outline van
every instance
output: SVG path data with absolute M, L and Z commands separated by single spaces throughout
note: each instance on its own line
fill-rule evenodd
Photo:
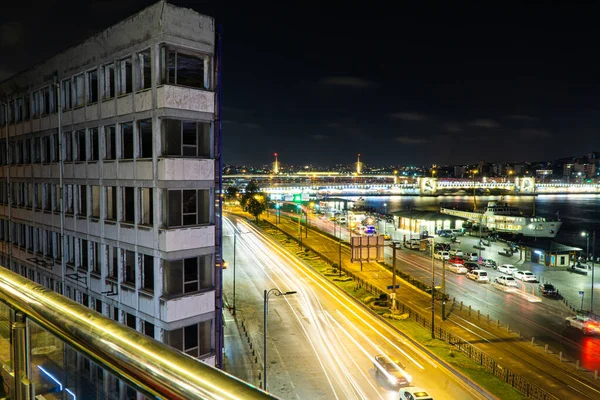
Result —
M 466 252 L 463 254 L 463 258 L 467 261 L 478 261 L 479 259 L 478 253 L 472 252 Z
M 467 273 L 467 278 L 471 279 L 478 282 L 488 282 L 489 278 L 486 271 L 480 270 L 474 270 Z
M 463 230 L 461 229 L 452 229 L 451 231 L 454 236 L 463 236 L 464 234 Z

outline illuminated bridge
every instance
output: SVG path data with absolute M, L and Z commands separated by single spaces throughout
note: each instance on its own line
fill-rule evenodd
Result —
M 275 198 L 302 193 L 306 193 L 311 196 L 378 195 L 408 195 L 431 196 L 449 194 L 472 194 L 474 190 L 479 195 L 496 195 L 509 194 L 514 195 L 600 193 L 600 184 L 548 183 L 537 183 L 533 177 L 517 177 L 511 180 L 503 178 L 450 179 L 430 177 L 420 177 L 410 178 L 394 175 L 371 175 L 345 174 L 330 172 L 306 173 L 286 175 L 249 174 L 237 175 L 223 175 L 224 186 L 242 186 L 251 180 L 255 180 L 262 190 Z

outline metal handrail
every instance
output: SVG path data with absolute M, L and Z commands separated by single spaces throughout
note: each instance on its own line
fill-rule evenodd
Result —
M 164 399 L 275 399 L 271 395 L 226 373 L 178 351 L 168 346 L 112 320 L 92 310 L 17 274 L 0 266 L 0 301 L 19 312 L 85 355 L 110 372 L 147 396 Z

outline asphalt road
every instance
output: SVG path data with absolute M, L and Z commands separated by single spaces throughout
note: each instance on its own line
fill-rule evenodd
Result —
M 398 389 L 390 386 L 381 374 L 377 375 L 372 360 L 374 355 L 384 353 L 403 362 L 415 385 L 426 388 L 435 399 L 470 399 L 483 397 L 427 355 L 352 300 L 332 284 L 242 219 L 231 217 L 231 222 L 226 219 L 224 225 L 224 257 L 230 264 L 224 272 L 224 290 L 228 299 L 232 298 L 233 223 L 239 231 L 236 246 L 236 314 L 246 322 L 262 357 L 263 301 L 263 289 L 279 288 L 282 292 L 294 290 L 297 294 L 286 296 L 270 296 L 269 301 L 267 347 L 268 359 L 267 390 L 275 395 L 287 399 L 396 399 Z
M 557 300 L 541 296 L 537 290 L 538 282 L 534 283 L 516 281 L 519 285 L 516 292 L 506 292 L 492 284 L 478 283 L 470 280 L 464 275 L 458 275 L 446 270 L 446 293 L 460 301 L 494 320 L 499 320 L 524 336 L 549 345 L 554 352 L 561 352 L 572 360 L 579 360 L 582 367 L 591 371 L 600 370 L 600 336 L 585 336 L 581 331 L 566 326 L 564 318 L 575 314 Z M 580 305 L 575 294 L 582 290 L 590 290 L 591 276 L 574 274 L 567 271 L 537 264 L 520 262 L 518 253 L 510 257 L 497 255 L 507 246 L 501 243 L 491 243 L 491 247 L 486 247 L 481 253 L 483 258 L 492 258 L 499 264 L 514 264 L 521 270 L 530 270 L 543 282 L 550 281 L 575 304 Z M 397 268 L 426 283 L 431 283 L 431 257 L 421 252 L 404 248 L 397 252 L 398 261 Z M 340 235 L 339 226 L 325 218 L 318 218 L 312 214 L 309 224 L 331 234 Z M 453 244 L 452 249 L 460 249 L 466 252 L 480 252 L 472 246 L 477 245 L 478 237 L 461 236 L 459 244 Z M 409 239 L 409 233 L 400 231 L 394 231 L 393 225 L 388 223 L 386 231 L 391 234 L 393 239 L 402 242 L 405 235 Z M 442 262 L 435 259 L 435 286 L 442 286 Z M 488 273 L 491 282 L 503 274 L 491 268 L 481 268 Z M 349 231 L 342 226 L 342 240 L 349 241 Z M 388 247 L 385 251 L 388 262 L 392 263 L 392 249 Z M 435 241 L 449 243 L 448 239 L 436 237 Z M 384 222 L 379 222 L 379 232 L 384 232 Z M 584 304 L 584 308 L 589 308 L 589 291 L 587 300 Z M 600 291 L 595 299 L 600 301 Z

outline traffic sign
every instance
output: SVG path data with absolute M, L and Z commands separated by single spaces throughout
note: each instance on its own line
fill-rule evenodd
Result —
M 302 194 L 294 194 L 293 197 L 293 201 L 297 203 L 302 202 Z
M 393 289 L 393 285 L 389 285 L 388 287 L 387 285 L 387 289 Z M 396 287 L 394 288 L 398 289 L 400 285 L 396 285 Z
M 584 291 L 579 291 L 579 295 L 584 295 Z

